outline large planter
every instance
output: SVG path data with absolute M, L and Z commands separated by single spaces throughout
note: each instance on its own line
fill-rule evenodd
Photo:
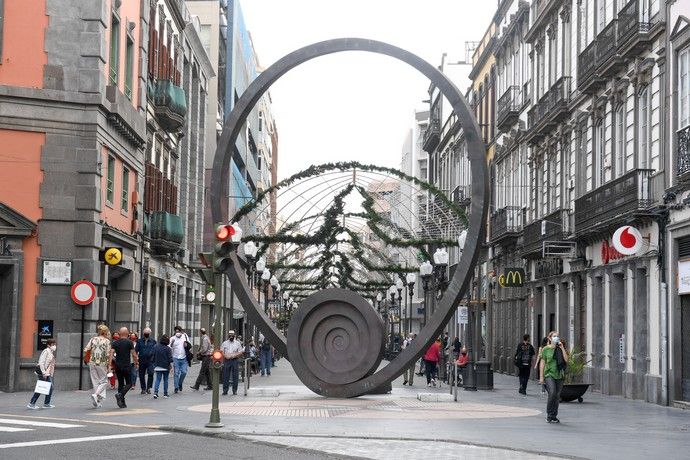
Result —
M 564 384 L 562 388 L 560 398 L 561 402 L 571 402 L 575 400 L 581 403 L 583 402 L 583 396 L 586 392 L 590 385 L 591 384 L 577 383 L 573 383 L 569 384 Z

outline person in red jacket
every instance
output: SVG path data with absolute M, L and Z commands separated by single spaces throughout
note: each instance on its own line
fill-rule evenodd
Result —
M 436 369 L 440 358 L 441 346 L 441 340 L 437 339 L 429 348 L 426 352 L 424 356 L 425 366 L 425 371 L 427 382 L 427 387 L 436 386 Z

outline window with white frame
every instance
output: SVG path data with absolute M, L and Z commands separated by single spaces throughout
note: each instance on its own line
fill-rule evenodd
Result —
M 594 146 L 594 151 L 595 155 L 594 162 L 595 173 L 594 182 L 594 186 L 597 187 L 601 186 L 605 180 L 605 166 L 604 162 L 605 156 L 605 123 L 601 119 L 595 127 Z
M 650 110 L 649 106 L 650 100 L 650 89 L 647 85 L 641 92 L 639 97 L 638 104 L 638 164 L 641 169 L 647 169 L 651 167 L 651 163 L 650 158 L 651 154 L 650 141 Z
M 678 67 L 679 71 L 678 80 L 678 129 L 682 130 L 690 126 L 690 47 L 678 53 Z
M 617 108 L 614 119 L 615 123 L 615 161 L 613 174 L 615 178 L 622 176 L 625 170 L 625 157 L 626 159 L 625 151 L 626 141 L 625 137 L 626 129 L 626 108 L 625 103 L 621 103 Z

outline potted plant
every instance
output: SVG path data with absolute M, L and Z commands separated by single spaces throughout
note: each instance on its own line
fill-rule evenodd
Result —
M 582 378 L 585 366 L 588 362 L 585 357 L 586 353 L 575 348 L 573 348 L 569 356 L 569 359 L 564 374 L 564 382 L 561 394 L 561 402 L 570 402 L 576 400 L 581 403 L 583 400 L 583 396 L 586 392 L 590 384 L 586 383 L 582 383 Z

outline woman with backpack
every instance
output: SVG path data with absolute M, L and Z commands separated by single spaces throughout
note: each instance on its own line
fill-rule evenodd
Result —
M 521 343 L 517 347 L 514 358 L 514 362 L 519 371 L 519 383 L 520 381 L 519 393 L 526 396 L 526 390 L 531 370 L 533 357 L 534 357 L 535 353 L 534 347 L 530 344 L 530 334 L 525 334 Z
M 51 400 L 53 389 L 53 378 L 56 361 L 55 351 L 56 352 L 56 339 L 47 339 L 47 346 L 42 352 L 39 358 L 38 364 L 35 370 L 39 381 L 51 382 L 49 393 L 45 395 L 43 408 L 54 408 L 55 406 L 51 404 Z M 41 393 L 35 392 L 27 406 L 30 409 L 39 409 L 36 405 Z
M 549 344 L 542 351 L 540 357 L 540 383 L 546 385 L 548 396 L 546 411 L 547 413 L 547 422 L 561 423 L 557 418 L 564 373 L 569 358 L 567 352 L 556 331 L 553 331 L 548 334 Z

